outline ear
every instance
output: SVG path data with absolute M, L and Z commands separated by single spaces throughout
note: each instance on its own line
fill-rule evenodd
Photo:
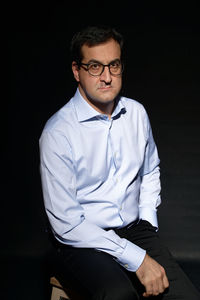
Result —
M 80 81 L 79 78 L 79 68 L 76 62 L 74 60 L 72 63 L 72 71 L 74 75 L 75 80 L 78 82 Z

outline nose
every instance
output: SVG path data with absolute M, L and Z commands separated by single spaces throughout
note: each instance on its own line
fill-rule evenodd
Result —
M 108 84 L 109 83 L 111 83 L 112 79 L 109 68 L 109 66 L 105 66 L 104 69 L 104 70 L 100 77 L 100 80 L 103 81 Z

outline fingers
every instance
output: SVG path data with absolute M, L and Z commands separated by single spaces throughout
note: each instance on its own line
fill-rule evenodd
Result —
M 169 287 L 169 282 L 167 276 L 165 275 L 163 279 L 163 282 L 165 289 Z
M 169 287 L 169 283 L 167 277 L 165 273 L 165 272 L 164 268 L 161 273 L 163 273 L 162 274 L 153 280 L 146 282 L 145 289 L 147 290 L 143 293 L 143 297 L 145 297 L 147 298 L 151 296 L 156 296 L 163 293 L 166 289 L 167 288 Z
M 166 288 L 168 288 L 169 284 L 164 268 L 153 259 L 147 255 L 146 255 L 144 260 L 142 264 L 138 270 L 136 271 L 136 275 L 137 275 L 140 281 L 144 286 L 145 287 L 145 291 L 143 294 L 144 297 L 156 296 L 164 292 Z

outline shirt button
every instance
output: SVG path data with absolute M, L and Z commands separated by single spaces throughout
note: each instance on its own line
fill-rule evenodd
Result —
M 127 269 L 129 266 L 130 265 L 126 264 L 123 266 Z

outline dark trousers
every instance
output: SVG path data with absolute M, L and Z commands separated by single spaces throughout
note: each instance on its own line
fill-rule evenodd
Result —
M 67 288 L 68 293 L 71 293 L 71 299 L 114 300 L 124 300 L 143 299 L 142 294 L 144 288 L 139 281 L 135 273 L 127 271 L 116 262 L 109 254 L 92 249 L 74 248 L 57 243 L 54 254 L 55 262 L 55 275 L 60 281 L 63 286 Z M 148 298 L 149 299 L 161 299 L 165 300 L 170 299 L 195 300 L 199 300 L 200 296 L 198 292 L 178 265 L 174 260 L 168 250 L 161 242 L 157 232 L 153 226 L 146 221 L 140 221 L 139 223 L 128 228 L 114 230 L 118 235 L 131 241 L 147 251 L 148 254 L 164 267 L 169 281 L 169 288 L 161 295 Z M 72 291 L 76 291 L 77 295 Z

